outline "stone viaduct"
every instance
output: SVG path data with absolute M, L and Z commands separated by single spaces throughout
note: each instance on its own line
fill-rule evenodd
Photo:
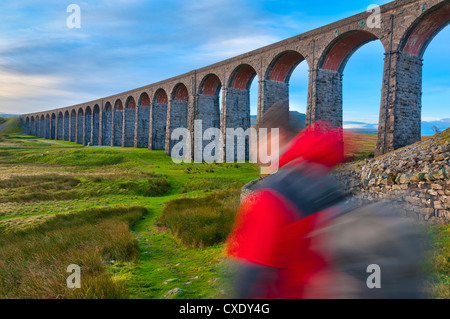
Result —
M 343 101 L 342 96 L 343 74 L 347 62 L 354 52 L 369 41 L 380 41 L 385 49 L 383 77 L 376 156 L 421 140 L 422 58 L 427 47 L 436 34 L 450 23 L 450 0 L 398 0 L 381 6 L 381 28 L 373 27 L 372 12 L 364 12 L 328 25 L 282 41 L 197 70 L 137 89 L 78 105 L 23 115 L 21 119 L 28 134 L 48 139 L 70 141 L 82 144 L 146 148 L 153 150 L 165 150 L 168 155 L 174 143 L 169 138 L 175 128 L 184 127 L 193 131 L 195 119 L 203 119 L 203 128 L 215 127 L 225 132 L 226 128 L 241 128 L 246 129 L 250 127 L 250 87 L 254 78 L 258 75 L 258 120 L 273 103 L 281 99 L 289 99 L 289 79 L 296 66 L 305 60 L 309 67 L 309 82 L 307 108 L 307 125 L 322 119 L 331 120 L 335 126 L 343 126 Z M 222 92 L 222 110 L 220 106 L 220 92 Z

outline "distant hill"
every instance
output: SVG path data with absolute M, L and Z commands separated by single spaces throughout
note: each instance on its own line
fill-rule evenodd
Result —
M 422 136 L 431 136 L 436 134 L 436 128 L 440 132 L 450 128 L 450 119 L 442 119 L 437 121 L 422 121 L 421 126 L 421 130 Z M 353 131 L 359 133 L 376 134 L 378 131 L 378 124 L 374 124 L 362 122 L 350 121 L 344 121 L 344 129 Z
M 7 118 L 15 117 L 19 117 L 21 115 L 17 114 L 8 114 L 0 112 L 0 117 Z
M 298 112 L 296 111 L 291 111 L 290 114 L 290 122 L 293 127 L 300 129 L 304 129 L 305 127 L 306 119 L 306 115 Z M 251 118 L 251 124 L 252 126 L 256 125 L 257 117 L 256 115 L 252 115 Z
M 21 133 L 23 128 L 22 127 L 20 120 L 17 118 L 8 118 L 8 119 L 0 121 L 0 135 L 16 134 L 20 134 Z M 6 119 L 4 118 L 0 116 L 0 119 Z

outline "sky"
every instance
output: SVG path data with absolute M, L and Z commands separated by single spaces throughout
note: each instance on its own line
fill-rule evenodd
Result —
M 314 29 L 364 11 L 371 4 L 382 5 L 390 1 L 361 0 L 327 1 L 223 0 L 197 0 L 193 1 L 175 0 L 156 1 L 152 0 L 95 0 L 89 1 L 67 0 L 2 0 L 0 6 L 0 112 L 17 114 L 35 112 L 73 105 L 130 90 L 194 70 Z M 384 52 L 380 41 L 374 41 L 360 48 L 350 59 L 344 71 L 343 108 L 345 121 L 378 123 Z M 423 121 L 436 121 L 450 117 L 450 81 L 449 76 L 450 64 L 444 62 L 450 48 L 450 28 L 447 27 L 436 36 L 425 53 L 423 75 Z M 290 109 L 305 113 L 308 82 L 308 71 L 305 61 L 294 72 L 290 81 Z M 65 22 L 70 14 L 66 10 L 71 3 L 81 7 L 81 29 L 70 29 Z M 257 81 L 253 81 L 251 92 L 252 114 L 256 114 Z

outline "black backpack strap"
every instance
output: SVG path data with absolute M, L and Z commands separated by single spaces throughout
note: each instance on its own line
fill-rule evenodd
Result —
M 252 187 L 253 190 L 262 189 L 272 189 L 282 195 L 299 208 L 303 215 L 300 217 L 306 217 L 334 206 L 340 203 L 345 199 L 339 188 L 339 184 L 328 174 L 318 174 L 316 170 L 303 166 L 297 166 L 293 168 L 281 169 L 275 174 L 266 177 Z

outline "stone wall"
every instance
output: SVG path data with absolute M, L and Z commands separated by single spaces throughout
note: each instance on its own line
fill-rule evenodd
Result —
M 356 195 L 359 201 L 388 200 L 409 205 L 411 214 L 418 220 L 433 223 L 450 223 L 450 142 L 447 137 L 450 131 L 446 131 L 425 142 L 417 143 L 401 149 L 377 159 L 369 160 L 347 166 L 337 171 L 337 177 L 342 182 L 343 188 L 347 193 Z

